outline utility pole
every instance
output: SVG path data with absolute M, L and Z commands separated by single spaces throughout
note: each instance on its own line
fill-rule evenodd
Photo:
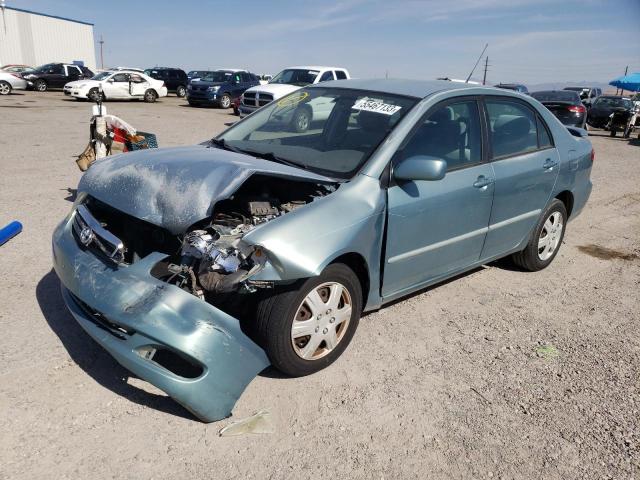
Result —
M 483 85 L 487 84 L 486 83 L 486 79 L 488 68 L 488 55 L 485 60 L 485 64 L 483 80 Z
M 102 35 L 101 34 L 100 41 L 98 42 L 100 45 L 100 55 L 101 65 L 101 69 L 104 69 L 103 47 L 104 41 Z

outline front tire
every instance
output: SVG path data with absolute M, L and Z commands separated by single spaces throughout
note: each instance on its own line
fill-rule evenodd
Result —
M 157 93 L 153 89 L 149 89 L 145 92 L 144 97 L 144 102 L 149 103 L 153 103 L 156 101 L 157 97 Z
M 92 88 L 88 93 L 87 95 L 88 99 L 94 102 L 103 101 L 104 99 L 104 94 L 100 92 L 98 88 Z
M 336 263 L 328 266 L 319 276 L 310 278 L 300 282 L 295 287 L 273 292 L 258 302 L 256 321 L 256 333 L 272 364 L 283 373 L 296 377 L 312 374 L 330 365 L 344 352 L 353 337 L 358 324 L 362 309 L 362 290 L 358 278 L 350 268 L 343 264 Z
M 292 122 L 292 126 L 294 131 L 298 133 L 303 133 L 307 131 L 311 123 L 311 114 L 307 108 L 301 108 L 296 111 L 293 117 Z
M 41 80 L 37 80 L 35 84 L 35 89 L 40 92 L 44 92 L 47 91 L 48 87 L 47 83 L 44 80 L 40 79 Z
M 184 86 L 180 85 L 179 85 L 176 90 L 176 93 L 177 97 L 182 98 L 186 96 L 186 89 Z
M 512 256 L 514 263 L 523 269 L 529 271 L 538 271 L 547 267 L 554 259 L 563 241 L 568 215 L 564 203 L 557 199 L 554 199 L 545 210 L 542 214 L 525 249 L 517 253 Z
M 223 109 L 228 109 L 231 105 L 231 98 L 228 94 L 224 93 L 220 99 L 220 107 Z
M 5 81 L 0 81 L 0 95 L 8 95 L 10 94 L 12 90 L 12 85 Z

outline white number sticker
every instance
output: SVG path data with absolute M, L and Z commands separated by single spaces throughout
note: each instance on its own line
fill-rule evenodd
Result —
M 392 115 L 400 110 L 403 107 L 395 105 L 387 104 L 382 101 L 365 97 L 355 103 L 352 108 L 356 110 L 372 112 L 379 113 L 387 115 Z

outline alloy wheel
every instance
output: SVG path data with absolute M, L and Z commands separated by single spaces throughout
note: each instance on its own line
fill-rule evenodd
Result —
M 338 282 L 328 282 L 315 287 L 305 298 L 298 307 L 292 324 L 291 333 L 292 344 L 295 352 L 298 356 L 306 360 L 317 360 L 327 355 L 338 346 L 347 331 L 351 319 L 353 303 L 348 289 Z
M 11 87 L 9 83 L 5 82 L 0 82 L 0 95 L 8 95 L 11 91 Z

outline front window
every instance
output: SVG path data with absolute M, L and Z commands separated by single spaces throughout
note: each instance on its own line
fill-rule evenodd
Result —
M 223 71 L 216 71 L 212 72 L 208 72 L 200 78 L 200 81 L 208 82 L 221 83 L 230 81 L 232 77 L 232 73 Z
M 220 146 L 277 162 L 288 164 L 335 178 L 348 179 L 354 175 L 407 112 L 419 101 L 415 98 L 368 91 L 331 88 L 303 88 L 264 107 L 229 129 L 213 141 Z
M 99 81 L 107 79 L 111 74 L 112 76 L 112 72 L 102 72 L 95 75 L 95 76 L 90 79 Z
M 286 69 L 276 75 L 270 82 L 276 84 L 288 84 L 300 86 L 306 86 L 314 83 L 316 78 L 320 72 L 318 70 L 296 69 Z

